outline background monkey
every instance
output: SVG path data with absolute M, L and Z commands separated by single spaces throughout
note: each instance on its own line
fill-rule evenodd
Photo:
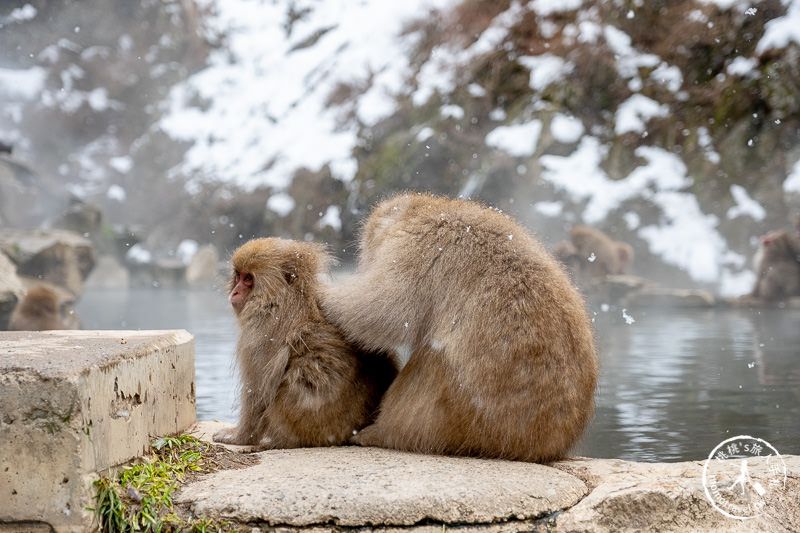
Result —
M 758 250 L 755 257 L 756 281 L 752 290 L 750 296 L 773 300 L 800 295 L 800 234 L 780 230 L 771 232 L 761 238 Z
M 16 306 L 10 318 L 8 328 L 9 330 L 24 331 L 63 330 L 67 328 L 61 320 L 58 297 L 51 289 L 39 286 L 31 289 Z
M 396 372 L 388 360 L 376 353 L 363 358 L 321 314 L 317 302 L 319 283 L 317 276 L 327 263 L 327 256 L 320 245 L 277 239 L 259 239 L 248 242 L 235 251 L 232 258 L 233 273 L 229 283 L 229 299 L 236 315 L 240 330 L 237 348 L 237 359 L 242 382 L 240 420 L 237 428 L 220 431 L 213 437 L 217 441 L 234 444 L 252 444 L 262 448 L 283 448 L 338 445 L 346 442 L 356 430 L 371 422 L 381 396 Z
M 629 244 L 613 240 L 600 230 L 584 225 L 576 225 L 570 232 L 570 238 L 579 258 L 579 266 L 580 276 L 588 281 L 605 278 L 605 276 L 629 273 L 633 258 L 633 249 Z
M 572 243 L 567 241 L 563 241 L 556 244 L 551 250 L 552 255 L 564 266 L 569 274 L 574 278 L 578 276 L 583 259 L 578 255 L 578 251 Z
M 632 269 L 632 265 L 634 257 L 634 251 L 632 246 L 626 242 L 618 241 L 614 241 L 614 245 L 617 258 L 616 270 L 612 274 L 630 274 Z
M 325 315 L 352 340 L 368 350 L 393 351 L 402 369 L 384 396 L 377 420 L 352 439 L 355 443 L 422 452 L 549 462 L 563 457 L 579 438 L 591 416 L 598 368 L 592 329 L 582 299 L 557 261 L 527 231 L 506 215 L 467 200 L 454 200 L 422 194 L 403 194 L 384 201 L 375 207 L 363 228 L 359 261 L 353 280 L 324 290 L 321 301 Z

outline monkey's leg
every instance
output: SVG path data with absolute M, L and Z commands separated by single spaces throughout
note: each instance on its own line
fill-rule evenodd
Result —
M 376 446 L 423 453 L 458 453 L 463 448 L 473 410 L 452 388 L 443 355 L 440 351 L 427 347 L 414 353 L 409 361 L 389 388 L 380 405 L 380 411 L 375 423 L 363 429 L 351 440 L 355 443 L 364 446 Z
M 214 441 L 228 444 L 245 445 L 257 444 L 261 440 L 263 407 L 259 408 L 259 406 L 255 400 L 253 390 L 254 385 L 250 382 L 246 382 L 242 388 L 241 397 L 240 416 L 239 423 L 234 427 L 221 430 L 212 435 Z
M 213 441 L 228 444 L 243 445 L 256 444 L 259 439 L 256 430 L 246 425 L 240 424 L 232 428 L 229 428 L 218 431 L 213 436 Z

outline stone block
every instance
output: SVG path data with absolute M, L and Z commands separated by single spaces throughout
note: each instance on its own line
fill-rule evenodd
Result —
M 64 230 L 36 230 L 23 232 L 5 231 L 0 232 L 0 248 L 17 266 L 17 272 L 20 277 L 27 277 L 51 283 L 64 288 L 75 297 L 83 293 L 83 282 L 94 267 L 96 259 L 92 243 L 86 238 L 76 233 Z
M 93 505 L 93 480 L 110 468 L 141 455 L 155 437 L 183 432 L 195 422 L 194 337 L 184 330 L 161 331 L 80 331 L 0 332 L 0 530 L 14 523 L 49 524 L 56 532 L 91 530 L 93 514 L 85 509 Z

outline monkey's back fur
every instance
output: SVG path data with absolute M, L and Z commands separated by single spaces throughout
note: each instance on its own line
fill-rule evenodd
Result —
M 598 367 L 592 329 L 583 301 L 556 260 L 524 228 L 504 214 L 467 200 L 453 200 L 421 194 L 404 194 L 384 201 L 375 207 L 363 227 L 360 262 L 352 281 L 325 290 L 321 302 L 326 316 L 354 342 L 369 350 L 394 351 L 401 363 L 408 360 L 384 396 L 376 422 L 360 432 L 353 441 L 363 445 L 373 445 L 420 452 L 502 458 L 544 462 L 561 459 L 579 439 L 592 414 Z
M 233 272 L 249 272 L 255 282 L 237 318 L 240 330 L 237 352 L 238 366 L 242 381 L 240 422 L 236 429 L 218 433 L 214 439 L 235 444 L 254 444 L 261 448 L 284 448 L 339 445 L 347 442 L 355 431 L 372 421 L 380 398 L 396 372 L 388 361 L 376 353 L 367 357 L 347 342 L 339 331 L 322 316 L 317 303 L 318 275 L 327 263 L 327 256 L 320 245 L 277 239 L 256 239 L 241 246 L 232 257 Z

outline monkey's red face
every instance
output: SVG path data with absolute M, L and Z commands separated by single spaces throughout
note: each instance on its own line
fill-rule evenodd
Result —
M 249 293 L 253 286 L 254 278 L 252 274 L 248 272 L 242 272 L 236 271 L 234 274 L 233 283 L 233 287 L 229 295 L 230 302 L 237 316 L 241 311 L 247 299 Z

